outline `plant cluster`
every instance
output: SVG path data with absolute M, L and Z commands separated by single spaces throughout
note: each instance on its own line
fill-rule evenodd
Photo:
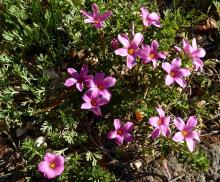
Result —
M 0 22 L 4 28 L 0 31 L 1 37 L 0 73 L 1 77 L 0 106 L 0 119 L 1 131 L 10 135 L 14 132 L 14 137 L 21 142 L 15 144 L 24 155 L 26 163 L 24 167 L 27 179 L 31 181 L 33 175 L 39 180 L 45 178 L 60 181 L 115 181 L 113 171 L 108 168 L 107 163 L 115 159 L 120 162 L 121 153 L 135 149 L 136 157 L 156 159 L 158 156 L 165 157 L 173 153 L 178 154 L 180 158 L 188 158 L 190 162 L 199 168 L 207 171 L 207 158 L 195 148 L 195 144 L 200 141 L 200 134 L 203 128 L 203 120 L 214 115 L 213 108 L 207 110 L 202 106 L 198 104 L 198 98 L 191 99 L 195 77 L 198 81 L 199 87 L 207 87 L 203 94 L 203 100 L 209 100 L 214 103 L 218 98 L 214 96 L 209 97 L 208 80 L 205 74 L 206 64 L 203 59 L 207 52 L 198 46 L 195 38 L 184 33 L 190 25 L 196 12 L 193 10 L 186 15 L 177 6 L 172 10 L 164 10 L 163 15 L 159 15 L 156 3 L 141 1 L 127 1 L 123 3 L 119 0 L 109 1 L 96 0 L 92 2 L 88 0 L 83 1 L 65 0 L 15 0 L 6 0 L 0 3 L 0 13 L 3 18 Z M 178 44 L 182 40 L 182 48 Z M 110 141 L 114 139 L 117 145 Z M 182 37 L 179 41 L 175 37 Z

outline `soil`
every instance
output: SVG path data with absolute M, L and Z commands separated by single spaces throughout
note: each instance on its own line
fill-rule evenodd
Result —
M 208 157 L 211 163 L 208 171 L 204 172 L 196 170 L 191 166 L 185 163 L 181 163 L 178 161 L 176 156 L 171 156 L 165 160 L 161 161 L 161 158 L 155 161 L 151 161 L 148 165 L 141 168 L 139 168 L 138 172 L 134 175 L 131 173 L 125 175 L 123 180 L 120 180 L 120 182 L 220 182 L 220 135 L 211 135 L 213 136 L 203 137 L 203 141 L 200 146 Z

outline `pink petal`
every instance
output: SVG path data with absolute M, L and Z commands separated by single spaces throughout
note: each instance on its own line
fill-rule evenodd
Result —
M 52 179 L 56 177 L 57 176 L 54 169 L 48 168 L 48 171 L 44 173 L 44 176 L 49 179 Z
M 153 21 L 150 23 L 156 27 L 160 28 L 161 26 L 160 21 Z
M 97 17 L 99 14 L 99 9 L 96 3 L 93 3 L 92 6 L 93 12 L 93 16 Z
M 142 45 L 142 47 L 140 51 L 141 56 L 143 54 L 144 57 L 148 56 L 150 52 L 150 46 L 145 44 L 146 45 Z
M 146 8 L 142 7 L 140 8 L 142 17 L 143 20 L 146 20 L 149 14 L 148 10 Z
M 132 135 L 129 133 L 124 133 L 124 140 L 127 142 L 131 142 L 133 139 Z
M 173 84 L 174 82 L 174 80 L 172 76 L 168 75 L 167 75 L 165 79 L 165 84 L 169 86 Z
M 83 83 L 76 83 L 76 87 L 81 93 L 83 91 L 84 85 Z
M 174 78 L 175 82 L 176 82 L 183 88 L 185 88 L 187 84 L 186 85 L 186 81 L 181 78 Z
M 117 135 L 117 131 L 113 130 L 111 131 L 109 131 L 107 137 L 108 139 L 112 139 L 116 138 Z
M 157 54 L 157 58 L 164 59 L 166 59 L 166 54 L 163 52 L 161 52 Z
M 159 127 L 158 127 L 154 129 L 151 135 L 152 139 L 156 139 L 160 134 L 161 131 Z
M 112 15 L 112 12 L 110 11 L 105 12 L 103 15 L 102 14 L 99 18 L 100 21 L 104 21 Z
M 54 161 L 57 167 L 58 165 L 59 167 L 64 165 L 65 160 L 63 156 L 57 155 Z
M 128 69 L 132 69 L 136 64 L 134 57 L 132 55 L 128 55 L 127 58 L 127 63 L 126 61 Z
M 184 135 L 183 137 L 182 132 L 177 132 L 173 137 L 173 139 L 172 137 L 173 141 L 178 142 L 180 142 L 184 140 Z
M 89 90 L 91 90 L 91 97 L 92 99 L 96 99 L 99 95 L 99 90 L 96 86 L 95 88 Z
M 195 141 L 192 139 L 186 139 L 187 146 L 191 153 L 192 152 L 193 152 L 195 148 Z
M 88 91 L 83 95 L 82 99 L 86 102 L 90 103 L 91 101 L 91 92 L 93 91 L 90 90 Z
M 120 49 L 116 49 L 115 52 L 116 55 L 125 56 L 129 55 L 128 54 L 128 50 L 125 48 L 118 48 Z
M 123 143 L 124 137 L 119 135 L 117 135 L 115 139 L 115 141 L 120 147 Z
M 190 49 L 191 51 L 191 46 L 187 40 L 184 40 L 182 41 L 183 45 L 183 49 L 185 53 L 191 53 Z
M 187 122 L 185 128 L 187 129 L 185 130 L 192 131 L 197 124 L 197 118 L 194 116 L 190 116 Z
M 198 141 L 199 143 L 200 141 L 200 139 L 197 131 L 193 131 L 191 132 L 193 139 L 194 139 Z
M 90 88 L 92 86 L 92 83 L 91 82 L 93 80 L 93 76 L 92 75 L 89 75 L 89 76 L 84 76 L 84 83 L 85 83 L 85 85 Z M 93 83 L 94 83 L 94 82 Z M 94 84 L 95 85 L 95 84 Z
M 197 39 L 193 38 L 192 43 L 192 47 L 195 51 L 197 49 L 197 45 L 196 40 Z
M 164 125 L 167 125 L 168 126 L 170 122 L 170 116 L 168 117 L 164 117 Z
M 99 29 L 103 27 L 103 25 L 104 27 L 103 22 L 98 22 L 100 23 L 95 23 L 94 25 L 96 29 Z
M 57 156 L 51 153 L 46 153 L 44 157 L 44 160 L 48 162 L 49 162 L 49 163 L 54 161 L 56 157 Z
M 163 110 L 162 107 L 160 107 L 156 108 L 156 109 L 160 117 L 162 118 L 166 115 L 165 114 Z
M 133 122 L 126 122 L 122 127 L 123 131 L 128 132 L 130 132 L 133 128 Z
M 118 37 L 119 42 L 126 48 L 129 48 L 130 46 L 130 42 L 128 38 L 125 34 L 119 34 Z
M 85 19 L 84 22 L 85 23 L 94 23 L 94 20 L 89 19 Z
M 116 79 L 113 77 L 109 76 L 105 78 L 103 82 L 104 86 L 107 88 L 109 88 L 115 85 Z
M 59 166 L 61 167 L 57 167 L 54 169 L 54 173 L 57 175 L 55 176 L 58 176 L 62 174 L 64 170 L 64 166 Z
M 81 69 L 80 74 L 81 77 L 85 77 L 88 73 L 88 68 L 89 70 L 88 65 L 84 64 Z
M 180 71 L 180 72 L 184 77 L 188 77 L 189 76 L 191 72 L 187 69 L 182 68 L 178 70 Z
M 157 60 L 155 59 L 152 60 L 153 66 L 155 69 L 158 65 Z
M 97 105 L 100 106 L 106 105 L 108 102 L 108 100 L 103 97 L 99 97 L 98 99 L 97 97 Z
M 181 59 L 180 58 L 176 58 L 174 59 L 173 59 L 171 63 L 172 67 L 177 68 L 179 68 L 181 64 Z
M 206 51 L 204 49 L 200 48 L 198 49 L 192 53 L 192 57 L 197 58 L 201 58 L 205 56 L 206 55 Z
M 153 12 L 148 15 L 148 19 L 152 21 L 159 21 L 160 19 L 160 17 L 157 13 Z
M 95 76 L 94 80 L 97 82 L 102 82 L 104 80 L 105 74 L 106 73 L 96 73 Z
M 118 119 L 114 119 L 114 124 L 115 130 L 119 130 L 121 127 L 121 121 Z
M 139 45 L 143 42 L 144 38 L 142 34 L 140 33 L 136 33 L 132 41 L 131 42 L 131 46 L 135 48 L 139 47 Z
M 107 89 L 103 89 L 105 90 L 99 90 L 100 95 L 106 99 L 108 101 L 110 101 L 112 95 L 110 91 Z
M 92 108 L 93 113 L 97 116 L 102 116 L 101 110 L 100 107 L 96 106 L 98 107 Z
M 89 88 L 93 88 L 97 86 L 96 85 L 94 81 L 94 80 L 93 76 L 90 81 L 86 82 L 86 86 Z
M 92 14 L 84 10 L 80 10 L 80 14 L 81 13 L 85 16 L 92 20 L 93 20 L 93 18 Z
M 161 125 L 160 127 L 163 134 L 163 135 L 167 137 L 170 136 L 171 132 L 169 127 L 165 125 Z
M 174 46 L 175 51 L 180 52 L 182 52 L 182 49 L 177 46 Z
M 47 173 L 48 172 L 50 163 L 46 161 L 41 161 L 38 165 L 38 170 L 43 173 Z
M 151 45 L 153 52 L 157 52 L 158 50 L 159 44 L 157 40 L 153 40 L 151 44 Z
M 198 58 L 194 58 L 193 60 L 193 64 L 195 68 L 194 67 L 195 71 L 202 71 L 203 69 L 203 65 L 204 65 L 202 60 Z
M 185 124 L 183 120 L 179 117 L 178 117 L 173 120 L 174 124 L 178 129 L 178 130 L 182 131 L 185 127 Z
M 91 109 L 92 107 L 91 103 L 84 103 L 81 105 L 81 109 Z
M 149 124 L 154 127 L 157 127 L 158 125 L 159 117 L 155 116 L 153 118 L 152 116 L 149 120 Z
M 71 75 L 72 75 L 78 72 L 73 68 L 67 68 L 67 72 Z
M 69 78 L 65 81 L 64 85 L 67 87 L 70 87 L 74 85 L 74 84 L 78 81 L 73 78 Z
M 168 62 L 164 62 L 163 64 L 162 62 L 162 68 L 169 74 L 171 71 L 171 66 Z
M 150 26 L 150 22 L 146 19 L 142 19 L 143 21 L 143 25 L 147 27 Z

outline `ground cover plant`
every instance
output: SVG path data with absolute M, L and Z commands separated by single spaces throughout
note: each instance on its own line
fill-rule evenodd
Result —
M 177 179 L 169 171 L 168 165 L 170 156 L 175 156 L 178 161 L 189 166 L 196 171 L 209 172 L 213 164 L 203 147 L 208 137 L 218 136 L 220 127 L 219 70 L 219 30 L 220 4 L 216 1 L 197 2 L 192 0 L 183 1 L 150 1 L 90 0 L 5 0 L 0 2 L 0 40 L 1 44 L 0 51 L 0 121 L 1 143 L 0 148 L 1 164 L 1 180 L 10 181 L 111 181 L 132 180 L 143 175 L 141 171 L 151 163 L 159 160 L 163 171 L 164 178 L 152 180 L 157 181 L 167 181 Z M 205 179 L 219 180 L 220 176 L 209 176 Z

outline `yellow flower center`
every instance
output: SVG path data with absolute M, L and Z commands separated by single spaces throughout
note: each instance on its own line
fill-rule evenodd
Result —
M 157 125 L 161 125 L 162 124 L 162 120 L 160 118 L 157 123 L 159 124 Z
M 102 84 L 98 84 L 97 87 L 101 90 L 103 90 L 105 88 Z
M 91 102 L 92 107 L 93 106 L 96 106 L 96 100 L 94 98 Z
M 50 163 L 50 168 L 54 169 L 56 166 L 57 165 L 53 162 Z
M 123 132 L 120 128 L 118 131 L 117 129 L 117 134 L 120 135 L 124 134 L 123 133 Z
M 181 132 L 184 137 L 187 136 L 188 132 L 184 130 Z
M 101 22 L 99 20 L 95 20 L 95 24 L 97 24 Z
M 129 49 L 128 50 L 128 54 L 133 55 L 135 51 L 135 50 L 131 48 Z
M 152 60 L 153 59 L 155 58 L 155 54 L 154 53 L 150 53 L 149 56 Z
M 171 71 L 170 74 L 173 78 L 175 75 L 175 73 Z

